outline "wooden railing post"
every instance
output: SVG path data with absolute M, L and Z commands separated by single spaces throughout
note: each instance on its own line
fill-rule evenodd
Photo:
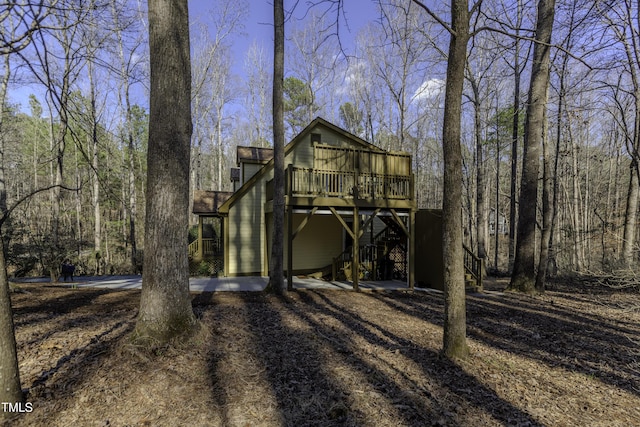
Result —
M 352 274 L 352 279 L 353 287 L 354 291 L 359 291 L 359 274 L 360 270 L 359 255 L 359 226 L 360 228 L 359 219 L 359 212 L 357 206 L 353 210 L 353 239 Z
M 202 249 L 203 247 L 203 217 L 199 215 L 198 218 L 198 248 L 197 253 L 194 259 L 201 261 L 203 257 Z
M 287 257 L 287 287 L 289 291 L 293 290 L 293 234 L 292 236 L 293 214 L 292 198 L 293 190 L 293 165 L 289 164 L 287 168 L 287 172 L 285 176 L 289 176 L 288 185 L 285 189 L 287 196 L 285 202 L 285 207 L 287 218 L 287 230 L 286 235 L 288 248 Z

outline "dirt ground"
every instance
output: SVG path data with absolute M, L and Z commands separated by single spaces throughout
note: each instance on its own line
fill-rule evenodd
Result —
M 503 426 L 640 426 L 640 315 L 638 291 L 617 291 L 577 282 L 572 284 L 557 284 L 544 295 L 535 297 L 494 292 L 467 296 L 468 341 L 472 352 L 468 360 L 452 362 L 439 356 L 442 343 L 443 301 L 441 294 L 421 292 L 366 292 L 306 290 L 292 292 L 287 300 L 258 293 L 194 294 L 193 305 L 204 331 L 186 348 L 159 348 L 154 354 L 144 353 L 128 344 L 127 337 L 134 325 L 140 292 L 66 288 L 45 284 L 22 284 L 12 295 L 20 360 L 21 380 L 34 411 L 18 415 L 5 424 L 13 426 Z M 486 289 L 502 289 L 505 283 L 493 282 Z

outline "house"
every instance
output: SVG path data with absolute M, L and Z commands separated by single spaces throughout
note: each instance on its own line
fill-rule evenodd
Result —
M 411 156 L 404 152 L 385 151 L 321 118 L 316 118 L 285 147 L 285 226 L 284 263 L 289 285 L 293 275 L 306 274 L 351 280 L 356 290 L 360 279 L 377 280 L 404 279 L 409 287 L 413 287 L 415 251 L 414 230 L 416 207 Z M 273 149 L 240 146 L 237 150 L 237 168 L 231 170 L 234 192 L 196 191 L 194 195 L 193 211 L 199 218 L 198 237 L 188 246 L 192 260 L 213 260 L 219 273 L 225 276 L 268 275 L 272 236 L 273 212 Z
M 506 235 L 509 233 L 508 222 L 506 217 L 503 213 L 499 212 L 498 215 L 497 230 L 500 235 Z M 488 220 L 489 224 L 489 235 L 495 235 L 496 231 L 496 212 L 495 208 L 491 208 L 489 212 L 489 216 Z

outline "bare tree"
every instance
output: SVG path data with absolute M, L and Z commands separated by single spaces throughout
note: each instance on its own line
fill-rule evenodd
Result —
M 449 358 L 466 358 L 469 351 L 466 341 L 466 311 L 463 254 L 462 198 L 462 166 L 461 133 L 462 96 L 465 77 L 464 72 L 467 59 L 467 45 L 470 38 L 470 17 L 478 4 L 477 2 L 470 12 L 467 0 L 451 0 L 451 26 L 446 24 L 423 3 L 413 0 L 450 32 L 450 40 L 448 54 L 443 131 L 444 174 L 443 217 L 443 244 L 445 313 L 443 347 L 443 353 Z
M 118 91 L 118 98 L 120 107 L 124 113 L 123 136 L 123 141 L 126 148 L 126 160 L 127 178 L 123 188 L 128 197 L 123 197 L 123 206 L 126 212 L 128 227 L 127 240 L 130 248 L 129 260 L 132 271 L 136 271 L 138 245 L 137 244 L 136 230 L 138 207 L 138 196 L 136 186 L 138 179 L 136 175 L 136 148 L 133 107 L 131 102 L 132 82 L 135 78 L 134 73 L 140 64 L 136 59 L 139 55 L 142 43 L 141 37 L 134 38 L 134 43 L 129 43 L 129 46 L 125 46 L 125 32 L 129 33 L 128 29 L 135 25 L 136 17 L 121 12 L 121 6 L 115 0 L 111 4 L 112 18 L 114 22 L 114 34 L 116 41 L 116 49 L 119 66 L 117 70 L 120 87 Z
M 425 28 L 430 23 L 418 21 L 418 10 L 412 2 L 396 1 L 391 1 L 380 6 L 382 16 L 381 23 L 383 31 L 379 32 L 382 39 L 372 46 L 375 57 L 373 63 L 377 75 L 385 87 L 394 109 L 386 119 L 389 132 L 395 137 L 388 149 L 407 150 L 406 144 L 408 133 L 414 122 L 409 115 L 409 110 L 413 101 L 417 99 L 410 89 L 424 82 L 425 71 L 428 67 L 427 54 L 431 39 L 429 33 Z
M 304 114 L 302 118 L 302 128 L 312 121 L 315 116 L 320 115 L 326 118 L 330 114 L 332 109 L 327 108 L 335 95 L 335 87 L 332 83 L 338 66 L 338 59 L 340 55 L 339 47 L 334 43 L 328 42 L 330 27 L 326 22 L 324 15 L 319 15 L 315 12 L 311 12 L 311 20 L 302 28 L 292 28 L 290 42 L 287 54 L 288 69 L 305 84 L 304 92 L 308 97 L 307 101 L 304 106 Z
M 5 221 L 8 209 L 7 202 L 7 192 L 5 168 L 5 153 L 6 147 L 4 125 L 5 109 L 8 85 L 11 75 L 11 63 L 9 53 L 4 53 L 3 58 L 3 68 L 2 79 L 0 83 L 0 218 L 0 345 L 0 402 L 18 403 L 23 401 L 23 397 L 20 382 L 12 307 L 10 299 L 6 263 L 4 237 L 1 224 Z M 0 32 L 3 40 L 12 40 L 15 35 L 6 33 L 14 33 L 14 28 L 2 26 Z M 4 19 L 11 20 L 11 16 Z
M 284 229 L 284 140 L 284 110 L 283 93 L 284 71 L 284 13 L 283 0 L 274 0 L 274 61 L 273 84 L 273 126 L 274 148 L 274 175 L 273 214 L 273 235 L 269 274 L 270 278 L 268 289 L 279 295 L 285 295 L 287 287 L 292 288 L 292 282 L 285 287 L 283 275 Z
M 640 47 L 637 40 L 640 35 L 640 26 L 638 5 L 630 1 L 622 2 L 606 2 L 598 3 L 598 9 L 605 23 L 605 30 L 612 35 L 613 41 L 620 51 L 620 59 L 616 65 L 622 73 L 628 76 L 629 85 L 622 90 L 615 90 L 617 96 L 627 96 L 631 98 L 631 117 L 627 120 L 623 111 L 621 118 L 624 131 L 627 151 L 631 158 L 629 170 L 630 175 L 625 215 L 622 248 L 619 262 L 626 268 L 632 268 L 634 261 L 633 255 L 636 241 L 637 216 L 640 200 L 640 187 L 638 178 L 640 159 Z M 623 103 L 617 97 L 616 104 L 624 111 Z
M 5 402 L 18 403 L 23 401 L 23 397 L 20 380 L 13 319 L 13 314 L 10 301 L 9 288 L 9 284 L 7 274 L 4 240 L 1 223 L 0 226 L 0 326 L 0 401 Z
M 65 4 L 59 5 L 59 0 L 20 0 L 18 1 L 2 1 L 0 4 L 0 22 L 3 29 L 0 33 L 0 55 L 6 55 L 18 52 L 26 48 L 31 43 L 33 35 L 45 28 L 53 28 L 47 19 L 54 10 L 64 8 Z
M 249 139 L 254 145 L 267 146 L 268 142 L 272 140 L 271 133 L 271 126 L 268 120 L 270 114 L 271 94 L 269 90 L 271 77 L 268 69 L 264 49 L 259 45 L 255 43 L 250 46 L 245 59 L 245 69 L 248 80 L 246 86 L 246 103 L 248 110 L 250 133 Z
M 148 4 L 151 78 L 150 85 L 150 103 L 146 213 L 145 233 L 144 271 L 139 314 L 134 335 L 137 339 L 148 345 L 166 342 L 175 337 L 184 337 L 194 330 L 196 322 L 191 305 L 189 290 L 186 226 L 188 222 L 189 196 L 185 189 L 189 188 L 190 146 L 192 132 L 191 111 L 191 78 L 188 12 L 187 0 L 150 0 Z
M 523 167 L 521 189 L 519 201 L 518 230 L 516 250 L 513 271 L 509 289 L 525 292 L 535 292 L 535 268 L 537 261 L 535 250 L 536 246 L 536 223 L 538 195 L 538 183 L 540 163 L 540 152 L 544 136 L 544 126 L 550 71 L 550 45 L 555 13 L 555 0 L 538 0 L 538 15 L 536 27 L 536 43 L 534 47 L 532 72 L 528 98 L 525 128 L 525 141 L 523 159 Z

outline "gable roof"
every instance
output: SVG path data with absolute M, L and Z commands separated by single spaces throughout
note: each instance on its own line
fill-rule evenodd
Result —
M 241 161 L 250 163 L 265 164 L 273 158 L 273 148 L 267 148 L 244 146 L 237 146 L 237 164 L 239 165 Z
M 195 190 L 194 193 L 192 213 L 197 214 L 217 214 L 220 206 L 230 198 L 233 194 L 233 192 L 214 191 L 202 190 Z
M 319 125 L 329 129 L 362 146 L 368 150 L 383 152 L 386 151 L 337 126 L 318 116 L 308 125 L 284 147 L 284 157 L 310 133 L 312 129 Z M 217 209 L 221 213 L 228 213 L 230 207 L 252 187 L 258 179 L 272 169 L 274 162 L 272 153 L 272 158 L 248 180 L 226 201 Z

